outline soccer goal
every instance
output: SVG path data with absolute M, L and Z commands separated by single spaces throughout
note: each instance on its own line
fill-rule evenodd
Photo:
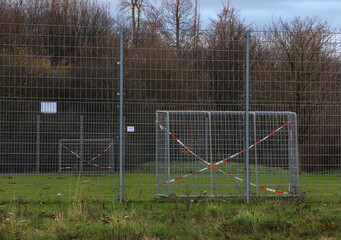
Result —
M 173 194 L 186 197 L 205 196 L 245 196 L 245 176 L 246 172 L 245 161 L 245 112 L 239 111 L 156 111 L 156 196 L 169 196 Z M 299 192 L 299 168 L 296 113 L 291 112 L 257 112 L 250 112 L 249 119 L 250 138 L 249 155 L 249 182 L 250 196 L 297 196 Z
M 93 173 L 100 172 L 113 172 L 116 167 L 114 159 L 114 154 L 113 139 L 59 139 L 59 153 L 58 170 L 60 173 L 64 173 L 77 171 Z

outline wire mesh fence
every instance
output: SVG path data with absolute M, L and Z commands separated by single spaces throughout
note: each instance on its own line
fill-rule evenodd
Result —
M 245 183 L 245 160 L 244 135 L 245 113 L 240 111 L 157 111 L 156 139 L 156 161 L 157 195 L 166 196 L 172 194 L 189 197 L 196 196 L 243 196 L 245 192 L 245 185 L 239 183 Z M 283 194 L 283 196 L 299 196 L 299 183 L 296 114 L 291 112 L 250 112 L 250 145 L 246 148 L 250 149 L 249 164 L 249 184 L 252 188 L 249 194 L 257 196 L 270 196 L 274 194 Z M 259 189 L 266 190 L 259 193 Z
M 220 167 L 227 175 L 212 168 L 205 170 L 204 174 L 191 176 L 159 186 L 161 174 L 166 181 L 194 172 L 208 166 L 193 155 L 159 127 L 155 128 L 156 113 L 161 111 L 190 111 L 198 114 L 203 111 L 244 113 L 245 109 L 245 77 L 250 76 L 249 112 L 296 112 L 297 141 L 292 137 L 298 158 L 290 158 L 290 132 L 287 125 L 282 135 L 273 134 L 271 141 L 263 141 L 250 150 L 249 160 L 250 166 L 249 181 L 262 188 L 250 186 L 250 196 L 271 196 L 265 188 L 318 199 L 327 198 L 340 199 L 341 153 L 341 86 L 340 33 L 323 33 L 312 35 L 302 33 L 290 34 L 284 31 L 251 32 L 248 46 L 244 31 L 232 31 L 221 34 L 211 31 L 202 31 L 194 44 L 189 36 L 176 44 L 160 32 L 144 32 L 134 36 L 127 30 L 113 28 L 85 27 L 77 25 L 57 25 L 0 23 L 0 88 L 1 94 L 0 139 L 0 196 L 6 198 L 17 196 L 38 197 L 47 196 L 80 196 L 107 197 L 125 199 L 152 199 L 159 193 L 180 195 L 245 196 L 246 184 L 228 175 L 245 180 L 245 154 L 241 153 L 233 158 L 232 163 L 221 163 Z M 210 164 L 217 162 L 245 149 L 245 119 L 242 114 L 223 118 L 221 114 L 213 115 L 210 124 L 205 116 L 175 120 L 183 124 L 163 126 L 170 131 L 191 151 Z M 285 124 L 285 119 L 250 114 L 249 125 L 249 144 L 254 144 Z M 169 151 L 168 163 L 163 166 L 159 164 L 165 158 L 165 150 Z M 297 182 L 290 177 L 292 168 L 296 172 Z M 249 68 L 245 67 L 247 52 L 249 52 Z M 218 184 L 212 184 L 210 172 Z M 299 191 L 293 190 L 299 182 Z

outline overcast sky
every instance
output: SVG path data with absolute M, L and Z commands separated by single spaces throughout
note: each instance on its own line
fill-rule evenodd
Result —
M 232 6 L 238 10 L 241 17 L 247 24 L 251 24 L 255 27 L 261 27 L 269 23 L 274 19 L 278 19 L 280 17 L 284 19 L 290 19 L 296 16 L 300 16 L 302 18 L 309 16 L 316 16 L 321 19 L 326 21 L 331 24 L 332 28 L 341 29 L 341 0 L 230 0 Z M 204 25 L 208 23 L 210 18 L 215 18 L 217 14 L 221 11 L 222 6 L 222 2 L 226 2 L 226 0 L 199 0 L 200 4 L 201 19 Z M 114 7 L 119 0 L 111 0 Z M 149 0 L 158 4 L 162 1 L 160 0 Z
M 265 24 L 269 23 L 274 19 L 281 17 L 284 19 L 292 18 L 298 16 L 304 18 L 308 16 L 316 16 L 329 22 L 334 28 L 341 28 L 341 0 L 231 0 L 231 5 L 239 10 L 240 15 L 247 23 L 251 23 L 255 26 L 262 26 Z M 221 0 L 201 0 L 201 11 L 205 18 L 208 18 L 218 11 L 221 4 Z

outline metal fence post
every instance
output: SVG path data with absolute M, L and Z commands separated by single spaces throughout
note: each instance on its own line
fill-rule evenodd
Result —
M 123 201 L 123 159 L 124 155 L 123 153 L 124 149 L 123 142 L 124 138 L 123 133 L 124 129 L 123 110 L 123 97 L 124 93 L 123 76 L 123 70 L 124 72 L 123 63 L 123 28 L 121 28 L 120 33 L 120 63 L 119 61 L 120 67 L 120 90 L 119 94 L 120 98 L 120 104 L 119 108 L 120 112 L 120 131 L 119 136 L 120 134 L 119 149 L 119 163 L 120 161 L 119 170 L 119 200 L 121 204 Z
M 297 132 L 296 127 L 297 123 L 296 114 L 292 113 L 291 113 L 288 118 L 289 127 L 288 130 L 288 149 L 289 149 L 288 153 L 289 163 L 288 161 L 289 169 L 289 190 L 290 194 L 294 195 L 298 195 L 299 193 L 299 179 L 298 150 L 296 147 L 297 138 L 296 140 Z
M 245 69 L 245 151 L 245 157 L 246 163 L 245 165 L 246 169 L 245 173 L 246 197 L 246 201 L 248 204 L 250 200 L 249 189 L 249 51 L 250 43 L 249 45 L 250 37 L 250 33 L 248 30 L 246 33 L 246 48 Z
M 156 163 L 156 167 L 155 171 L 156 175 L 156 197 L 158 197 L 159 190 L 158 185 L 159 187 L 158 182 L 158 157 L 159 153 L 158 142 L 158 126 L 159 128 L 158 121 L 158 116 L 156 112 L 156 123 L 155 121 L 156 128 L 155 141 L 156 145 L 155 154 L 156 160 L 155 158 Z
M 62 146 L 61 140 L 59 140 L 58 145 L 58 173 L 61 173 L 62 167 L 61 160 L 62 162 L 62 148 L 61 144 Z
M 115 159 L 114 152 L 113 147 L 114 149 L 113 144 L 114 146 L 114 140 L 111 141 L 112 146 L 110 150 L 109 151 L 110 165 L 111 167 L 110 172 L 113 173 L 114 173 L 115 169 Z
M 209 144 L 210 160 L 210 170 L 211 186 L 211 195 L 213 198 L 214 194 L 214 190 L 213 173 L 213 158 L 212 141 L 212 122 L 211 115 L 210 111 L 208 115 L 209 119 L 208 118 L 209 122 L 208 124 L 209 130 Z
M 294 130 L 292 125 L 292 129 L 294 132 L 295 133 L 293 138 L 295 149 L 294 155 L 295 159 L 295 164 L 294 164 L 296 168 L 295 172 L 296 174 L 296 182 L 295 195 L 299 196 L 298 195 L 300 194 L 300 190 L 299 169 L 299 154 L 298 150 L 299 150 L 297 146 L 298 140 L 297 120 L 297 116 L 295 113 L 294 116 Z
M 170 179 L 171 181 L 170 174 L 171 176 L 170 161 L 170 136 L 169 134 L 165 134 L 166 146 L 165 157 L 166 155 L 165 162 L 166 164 L 164 165 L 168 168 L 166 170 L 168 178 L 167 180 L 168 182 L 168 195 L 172 194 L 171 193 L 171 184 Z M 170 130 L 170 123 L 169 112 L 167 112 L 166 119 L 166 128 Z
M 84 152 L 84 140 L 83 142 L 84 137 L 83 133 L 84 129 L 84 124 L 83 126 L 84 119 L 82 115 L 80 117 L 80 162 L 79 164 L 80 168 L 80 172 L 84 171 L 83 170 L 83 166 Z
M 257 135 L 256 118 L 256 114 L 257 113 L 253 112 L 254 119 L 253 122 L 254 128 L 253 126 L 254 130 L 254 156 L 255 168 L 255 172 L 256 188 L 257 196 L 259 195 L 258 178 L 258 168 L 257 151 Z
M 208 112 L 207 117 L 205 114 L 205 159 L 210 159 L 209 155 L 210 151 L 209 146 L 209 119 Z M 212 186 L 212 182 L 211 180 L 211 184 Z M 212 187 L 211 188 L 212 190 Z M 211 192 L 212 194 L 212 191 Z
M 40 169 L 40 115 L 37 115 L 37 120 L 36 118 L 37 123 L 35 124 L 37 124 L 36 131 L 36 173 L 39 173 Z

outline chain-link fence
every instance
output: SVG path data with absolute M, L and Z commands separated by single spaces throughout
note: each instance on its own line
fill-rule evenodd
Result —
M 299 191 L 295 188 L 295 193 L 315 199 L 340 199 L 341 181 L 341 81 L 340 34 L 327 32 L 294 32 L 276 31 L 258 32 L 232 31 L 224 32 L 202 31 L 193 41 L 184 31 L 180 42 L 174 43 L 171 36 L 160 32 L 144 32 L 137 35 L 123 29 L 58 25 L 0 23 L 0 77 L 1 105 L 0 128 L 0 197 L 31 196 L 73 196 L 113 197 L 121 199 L 152 199 L 163 186 L 157 174 L 157 163 L 165 156 L 159 157 L 157 130 L 156 111 L 227 112 L 270 112 L 274 113 L 289 112 L 296 113 L 297 142 L 299 169 Z M 211 159 L 211 164 L 240 152 L 231 162 L 224 162 L 219 166 L 224 173 L 211 169 L 219 180 L 224 174 L 230 175 L 227 185 L 236 191 L 224 191 L 224 182 L 202 182 L 206 173 L 199 173 L 185 178 L 193 185 L 183 182 L 181 195 L 237 195 L 266 196 L 266 188 L 281 192 L 289 192 L 293 189 L 290 185 L 290 137 L 287 128 L 283 138 L 273 134 L 273 138 L 261 140 L 289 122 L 281 117 L 258 117 L 259 133 L 254 130 L 252 114 L 247 119 L 237 114 L 212 125 L 210 138 L 203 137 L 207 131 L 206 120 L 184 117 L 178 125 L 164 126 L 171 134 L 163 134 L 161 147 L 171 143 L 167 157 L 174 167 L 182 169 L 175 178 L 191 173 L 207 166 L 204 162 L 192 164 L 215 152 L 217 158 Z M 177 189 L 178 179 L 167 194 L 179 194 L 171 189 Z M 195 188 L 201 184 L 209 186 L 208 190 Z M 256 185 L 257 191 L 247 184 L 248 180 Z M 258 142 L 257 147 L 244 152 L 250 146 Z M 175 146 L 176 136 L 183 145 Z M 256 161 L 259 175 L 254 171 Z

